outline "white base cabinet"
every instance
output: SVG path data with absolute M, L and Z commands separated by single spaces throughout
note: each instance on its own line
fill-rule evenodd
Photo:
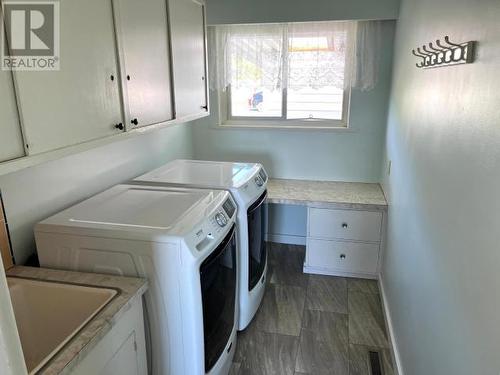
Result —
M 378 278 L 382 244 L 382 238 L 385 212 L 376 211 L 348 210 L 317 208 L 310 207 L 308 211 L 308 225 L 306 251 L 306 257 L 303 272 L 350 277 L 373 278 Z
M 87 353 L 81 361 L 69 374 L 74 375 L 147 375 L 147 362 L 145 340 L 142 299 L 138 297 L 133 302 L 131 308 L 121 316 L 116 324 L 89 353 Z

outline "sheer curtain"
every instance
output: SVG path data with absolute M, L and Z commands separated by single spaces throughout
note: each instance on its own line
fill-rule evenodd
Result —
M 373 88 L 377 83 L 380 43 L 380 21 L 330 21 L 322 22 L 275 24 L 227 25 L 209 27 L 209 53 L 210 89 L 225 91 L 229 86 L 234 87 L 245 85 L 252 85 L 270 89 L 296 88 L 306 84 L 320 88 L 324 86 L 341 88 L 352 87 L 365 91 Z
M 356 23 L 356 34 L 353 47 L 354 54 L 353 59 L 353 64 L 351 72 L 352 81 L 351 86 L 365 92 L 372 89 L 376 86 L 378 79 L 381 44 L 381 21 L 360 21 Z
M 217 26 L 209 28 L 209 50 L 210 86 L 214 89 L 225 90 L 229 85 L 236 86 L 243 84 L 249 80 L 259 81 L 263 87 L 278 88 L 282 86 L 283 40 L 284 24 L 256 24 L 255 25 Z

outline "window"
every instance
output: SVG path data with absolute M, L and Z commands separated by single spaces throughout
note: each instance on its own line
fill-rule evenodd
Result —
M 226 46 L 226 58 L 218 60 L 217 64 L 225 64 L 223 68 L 228 76 L 227 89 L 221 93 L 221 105 L 224 112 L 224 123 L 228 125 L 287 127 L 342 127 L 347 128 L 350 93 L 350 46 L 352 35 L 348 22 L 321 22 L 285 24 L 225 26 L 226 33 L 223 38 Z

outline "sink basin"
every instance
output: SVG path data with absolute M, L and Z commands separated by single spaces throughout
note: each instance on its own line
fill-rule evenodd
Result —
M 22 347 L 27 368 L 30 375 L 36 372 L 44 365 L 87 323 L 117 294 L 116 290 L 42 281 L 12 277 L 7 277 L 10 294 Z

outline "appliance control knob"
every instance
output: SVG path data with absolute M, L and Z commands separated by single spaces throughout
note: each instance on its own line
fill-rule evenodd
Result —
M 217 223 L 220 227 L 223 227 L 227 225 L 227 220 L 224 214 L 220 212 L 221 213 L 219 213 L 215 215 L 215 219 Z
M 259 185 L 259 187 L 263 186 L 264 182 L 260 176 L 256 176 L 254 180 L 258 187 Z

